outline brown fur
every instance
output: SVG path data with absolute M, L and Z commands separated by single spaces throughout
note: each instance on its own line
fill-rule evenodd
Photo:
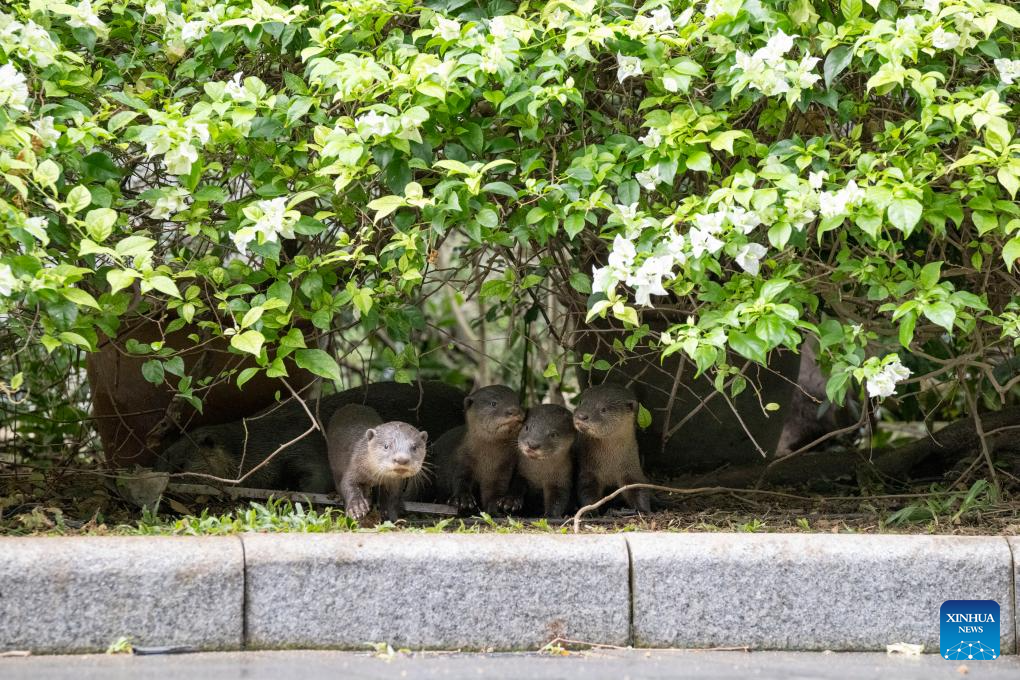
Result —
M 575 447 L 578 467 L 578 497 L 582 506 L 598 501 L 607 489 L 614 490 L 625 485 L 647 481 L 641 466 L 635 428 L 638 403 L 633 393 L 622 387 L 608 384 L 590 388 L 581 394 L 574 415 L 574 424 L 579 433 Z M 630 507 L 641 513 L 650 513 L 650 496 L 647 489 L 625 491 L 624 497 Z
M 347 514 L 354 519 L 362 519 L 370 510 L 369 494 L 374 487 L 380 488 L 380 506 L 387 519 L 395 522 L 401 509 L 401 493 L 404 482 L 418 474 L 422 469 L 426 448 L 427 434 L 406 423 L 397 421 L 384 422 L 373 408 L 357 404 L 348 404 L 338 409 L 332 416 L 327 427 L 327 444 L 329 464 L 337 491 L 343 496 Z
M 518 438 L 517 477 L 526 484 L 527 490 L 542 493 L 544 514 L 548 517 L 562 517 L 567 511 L 570 501 L 573 472 L 572 448 L 575 442 L 576 434 L 570 411 L 562 406 L 551 404 L 543 404 L 530 409 Z
M 437 500 L 448 500 L 462 512 L 471 512 L 477 505 L 475 492 L 477 488 L 481 509 L 489 513 L 518 511 L 520 507 L 518 500 L 508 494 L 517 458 L 517 437 L 523 421 L 523 413 L 516 394 L 507 386 L 495 385 L 479 389 L 464 399 L 466 425 L 447 432 L 434 444 L 432 455 L 433 463 L 436 467 L 437 484 L 434 493 Z

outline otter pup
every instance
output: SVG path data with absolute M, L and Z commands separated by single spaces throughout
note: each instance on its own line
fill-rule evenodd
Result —
M 363 518 L 370 511 L 370 503 L 366 495 L 375 486 L 380 486 L 380 505 L 386 518 L 395 522 L 401 508 L 401 494 L 404 481 L 418 474 L 422 468 L 426 450 L 427 432 L 421 431 L 406 423 L 397 421 L 384 422 L 373 408 L 357 404 L 348 404 L 336 410 L 330 419 L 326 433 L 329 464 L 337 491 L 343 496 L 346 514 L 356 520 Z
M 520 510 L 520 499 L 507 495 L 517 460 L 517 437 L 523 421 L 523 414 L 516 393 L 505 385 L 493 385 L 476 390 L 464 399 L 466 425 L 450 430 L 437 440 L 433 448 L 433 458 L 437 471 L 436 498 L 447 498 L 461 512 L 470 512 L 475 506 L 475 487 L 480 491 L 481 509 L 491 514 L 497 512 L 515 513 Z
M 573 471 L 572 449 L 576 435 L 570 411 L 562 406 L 551 404 L 541 404 L 529 410 L 518 438 L 519 455 L 517 463 L 517 476 L 527 484 L 529 490 L 542 491 L 544 515 L 548 517 L 561 517 L 566 513 L 570 500 Z
M 578 432 L 576 446 L 578 469 L 578 495 L 581 506 L 588 505 L 600 499 L 607 487 L 618 488 L 624 485 L 647 482 L 641 467 L 635 427 L 638 404 L 635 396 L 627 389 L 620 386 L 607 384 L 586 389 L 580 397 L 572 420 Z M 625 491 L 624 497 L 630 507 L 641 513 L 651 513 L 650 496 L 647 489 Z

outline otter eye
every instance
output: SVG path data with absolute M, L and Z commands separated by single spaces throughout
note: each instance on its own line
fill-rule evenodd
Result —
M 599 410 L 603 413 L 606 413 L 608 410 L 608 408 L 604 406 Z
M 490 407 L 496 407 L 496 405 L 497 405 L 495 401 L 490 401 Z

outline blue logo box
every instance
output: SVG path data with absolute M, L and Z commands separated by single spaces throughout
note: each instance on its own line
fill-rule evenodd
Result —
M 985 660 L 995 660 L 1000 654 L 1000 606 L 995 600 L 948 600 L 943 603 L 940 609 L 940 650 L 944 659 L 968 661 Z

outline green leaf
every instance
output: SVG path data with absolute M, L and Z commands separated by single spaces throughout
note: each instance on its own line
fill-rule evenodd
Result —
M 585 219 L 583 214 L 579 212 L 574 212 L 567 215 L 563 222 L 564 230 L 571 240 L 585 228 Z
M 406 205 L 406 199 L 400 196 L 390 195 L 372 201 L 366 206 L 370 209 L 376 211 L 374 222 L 378 221 L 392 213 L 399 208 Z
M 163 383 L 165 375 L 163 366 L 161 361 L 154 359 L 145 362 L 142 366 L 141 371 L 144 378 L 152 384 L 159 385 Z
M 111 287 L 111 293 L 115 293 L 132 285 L 135 279 L 138 278 L 138 274 L 132 270 L 118 270 L 112 269 L 107 272 L 106 276 L 107 280 Z
M 863 6 L 862 0 L 841 0 L 840 7 L 841 12 L 846 19 L 851 20 L 858 18 L 862 12 Z
M 34 179 L 41 185 L 45 187 L 54 186 L 59 178 L 61 173 L 61 167 L 56 163 L 50 159 L 46 159 L 38 164 L 33 173 Z
M 1020 235 L 1007 242 L 1003 249 L 1002 254 L 1004 260 L 1008 271 L 1012 272 L 1012 267 L 1016 260 L 1020 258 Z
M 236 381 L 238 388 L 242 387 L 247 382 L 257 375 L 260 369 L 259 367 L 250 367 L 241 371 Z
M 919 283 L 922 288 L 929 289 L 933 287 L 938 283 L 941 273 L 942 261 L 927 263 L 922 269 L 919 275 Z
M 67 205 L 72 214 L 79 212 L 90 205 L 92 201 L 92 196 L 90 190 L 81 185 L 76 185 L 69 193 L 67 197 Z
M 905 235 L 909 236 L 920 220 L 923 210 L 923 206 L 917 201 L 913 199 L 895 199 L 889 204 L 887 213 L 889 221 L 892 225 L 902 231 Z
M 643 404 L 639 404 L 637 418 L 637 424 L 640 429 L 645 429 L 652 424 L 652 416 L 650 412 Z
M 560 377 L 559 372 L 554 362 L 550 361 L 547 366 L 543 373 L 543 377 L 549 379 L 554 380 L 558 380 Z
M 898 335 L 900 343 L 904 348 L 908 348 L 913 339 L 915 330 L 917 317 L 915 312 L 911 312 L 901 317 L 900 322 Z
M 592 291 L 592 283 L 590 278 L 585 272 L 574 272 L 569 278 L 569 285 L 576 291 L 586 295 L 590 295 Z
M 711 157 L 706 151 L 696 151 L 687 156 L 686 163 L 688 169 L 702 172 L 711 173 Z
M 732 155 L 733 153 L 733 145 L 734 141 L 747 135 L 746 131 L 740 130 L 728 130 L 717 133 L 713 137 L 710 146 L 713 150 L 725 150 Z M 690 167 L 690 162 L 688 159 L 688 167 Z
M 107 130 L 112 133 L 120 129 L 129 123 L 137 117 L 139 113 L 135 111 L 121 111 L 112 116 L 107 123 Z
M 833 82 L 851 63 L 853 56 L 853 51 L 851 46 L 847 45 L 839 45 L 829 52 L 823 65 L 823 72 L 825 84 L 827 89 L 831 88 Z
M 61 290 L 61 294 L 67 299 L 79 306 L 85 306 L 100 309 L 100 306 L 92 295 L 81 289 L 72 287 L 68 287 Z
M 167 276 L 158 275 L 142 281 L 141 287 L 143 294 L 152 288 L 172 297 L 180 299 L 181 295 L 175 283 Z
M 941 301 L 923 306 L 923 312 L 924 316 L 934 323 L 940 326 L 949 332 L 952 332 L 956 316 L 956 310 L 949 302 Z
M 728 336 L 728 341 L 730 348 L 745 358 L 755 361 L 761 364 L 766 364 L 766 359 L 765 355 L 766 349 L 765 342 L 756 337 L 737 331 L 731 331 Z
M 255 356 L 259 356 L 265 339 L 261 332 L 249 330 L 233 335 L 231 338 L 230 345 L 238 350 Z
M 319 349 L 300 349 L 295 351 L 294 356 L 295 362 L 297 366 L 319 376 L 335 381 L 341 381 L 341 374 L 338 366 L 335 360 L 328 354 L 324 351 Z
M 101 243 L 111 235 L 113 228 L 118 216 L 116 211 L 108 208 L 97 208 L 89 211 L 85 217 L 85 227 L 90 237 L 97 243 Z

